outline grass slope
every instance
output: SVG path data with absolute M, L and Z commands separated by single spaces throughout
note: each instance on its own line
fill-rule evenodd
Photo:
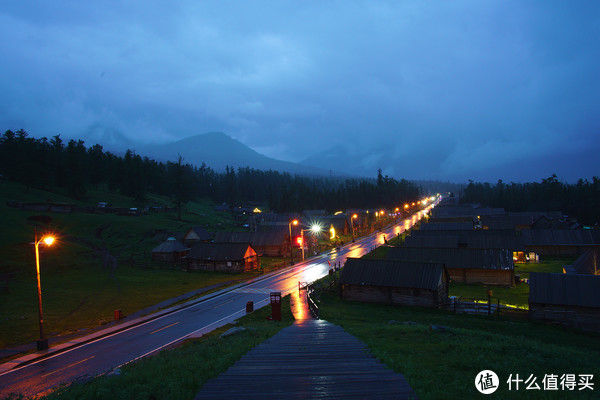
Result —
M 342 327 L 365 342 L 375 356 L 391 368 L 403 374 L 420 399 L 482 398 L 473 385 L 475 377 L 480 370 L 491 369 L 497 373 L 501 382 L 500 389 L 492 396 L 503 399 L 538 398 L 575 398 L 580 399 L 597 398 L 597 391 L 571 392 L 559 391 L 555 393 L 526 390 L 508 392 L 506 381 L 510 374 L 519 374 L 524 380 L 531 374 L 537 375 L 540 386 L 544 374 L 582 373 L 595 375 L 595 381 L 600 371 L 598 361 L 600 354 L 600 336 L 596 334 L 585 334 L 564 328 L 529 322 L 507 320 L 468 315 L 456 315 L 443 311 L 413 307 L 402 307 L 341 301 L 334 292 L 322 293 L 319 304 L 321 317 Z M 448 327 L 446 332 L 429 329 L 431 324 Z
M 181 222 L 177 220 L 175 213 L 165 213 L 140 216 L 126 216 L 79 213 L 68 214 L 43 213 L 53 218 L 52 229 L 59 237 L 57 244 L 49 249 L 41 248 L 41 274 L 47 334 L 53 335 L 96 326 L 111 319 L 114 309 L 121 309 L 126 315 L 174 296 L 216 283 L 245 278 L 249 274 L 191 273 L 166 269 L 150 260 L 150 250 L 160 242 L 160 231 L 181 232 L 194 225 L 201 225 L 215 230 L 232 228 L 235 224 L 229 215 L 214 212 L 211 202 L 194 202 L 189 204 Z M 41 213 L 11 208 L 6 205 L 7 201 L 49 201 L 92 205 L 101 200 L 111 201 L 115 206 L 135 206 L 133 199 L 98 189 L 92 190 L 85 202 L 76 201 L 60 194 L 27 188 L 15 183 L 3 181 L 0 185 L 0 214 L 4 217 L 0 234 L 0 347 L 33 341 L 37 333 L 37 304 L 34 257 L 32 245 L 34 227 L 26 218 Z M 90 245 L 108 249 L 119 260 L 116 268 L 105 267 L 101 257 Z M 168 204 L 168 198 L 151 197 L 150 204 Z

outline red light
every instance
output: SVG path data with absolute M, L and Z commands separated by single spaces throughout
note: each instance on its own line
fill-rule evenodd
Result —
M 297 237 L 296 241 L 297 241 L 298 246 L 302 246 L 303 244 L 303 240 L 302 236 L 298 236 L 300 237 Z

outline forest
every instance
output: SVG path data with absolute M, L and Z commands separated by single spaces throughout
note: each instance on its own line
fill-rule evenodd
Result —
M 582 223 L 589 225 L 597 225 L 600 221 L 600 179 L 594 176 L 591 181 L 584 179 L 579 179 L 577 183 L 571 184 L 559 181 L 555 174 L 550 177 L 544 179 L 540 182 L 522 183 L 514 183 L 506 184 L 500 179 L 495 185 L 470 181 L 462 193 L 461 201 L 467 203 L 480 203 L 487 206 L 504 208 L 508 211 L 561 211 L 570 216 L 575 217 Z
M 0 139 L 0 173 L 4 178 L 20 182 L 28 186 L 53 191 L 61 191 L 76 199 L 85 199 L 86 191 L 94 185 L 106 185 L 109 189 L 131 197 L 142 205 L 150 193 L 169 196 L 178 207 L 196 198 L 208 198 L 218 203 L 239 204 L 246 202 L 266 203 L 270 209 L 281 212 L 298 211 L 305 209 L 330 209 L 394 207 L 408 201 L 413 201 L 421 195 L 421 189 L 417 184 L 403 179 L 397 180 L 383 175 L 380 170 L 376 179 L 313 177 L 293 175 L 276 171 L 264 171 L 248 168 L 228 168 L 223 172 L 218 172 L 205 165 L 195 166 L 181 159 L 169 162 L 160 162 L 127 150 L 122 156 L 104 150 L 101 145 L 86 146 L 83 140 L 70 140 L 66 142 L 58 135 L 48 138 L 33 138 L 23 129 L 16 131 L 7 130 Z

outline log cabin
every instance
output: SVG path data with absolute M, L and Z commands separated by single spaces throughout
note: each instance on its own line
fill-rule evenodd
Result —
M 408 262 L 437 263 L 443 264 L 446 268 L 452 281 L 464 283 L 479 283 L 493 285 L 513 286 L 514 282 L 514 266 L 511 252 L 506 249 L 483 249 L 461 248 L 428 248 L 406 247 L 391 247 L 388 252 L 386 258 L 392 260 L 399 260 Z
M 442 264 L 420 263 L 405 262 L 397 260 L 368 259 L 360 258 L 348 258 L 342 270 L 340 280 L 341 295 L 344 300 L 430 307 L 437 307 L 447 303 L 448 299 L 448 273 Z
M 536 320 L 556 322 L 579 329 L 600 332 L 600 276 L 592 275 L 548 273 L 531 273 L 529 280 L 530 291 L 529 296 L 529 317 Z

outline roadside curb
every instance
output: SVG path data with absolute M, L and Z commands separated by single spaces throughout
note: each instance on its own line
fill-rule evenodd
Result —
M 155 313 L 140 317 L 127 322 L 67 341 L 43 351 L 36 351 L 0 364 L 0 376 L 16 369 L 22 367 L 39 360 L 45 359 L 85 344 L 126 330 L 146 323 L 164 316 L 206 301 L 223 294 L 243 287 L 272 276 L 297 266 L 297 263 L 284 269 L 272 272 L 217 291 L 200 298 L 167 308 Z

